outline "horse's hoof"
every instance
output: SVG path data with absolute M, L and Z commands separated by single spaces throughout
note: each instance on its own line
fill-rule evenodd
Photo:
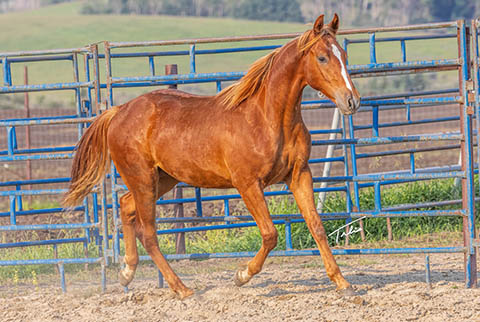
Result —
M 125 287 L 128 286 L 133 279 L 134 275 L 133 274 L 129 274 L 127 277 L 123 270 L 121 270 L 118 275 L 118 279 L 120 284 Z
M 240 287 L 249 282 L 250 278 L 245 278 L 242 273 L 243 272 L 245 272 L 241 270 L 238 270 L 235 275 L 234 278 L 234 282 L 236 286 Z
M 188 288 L 181 290 L 175 292 L 177 296 L 180 300 L 183 300 L 193 295 L 194 295 L 194 291 Z
M 357 293 L 351 285 L 347 286 L 349 287 L 342 289 L 336 291 L 343 297 L 350 297 L 358 295 Z

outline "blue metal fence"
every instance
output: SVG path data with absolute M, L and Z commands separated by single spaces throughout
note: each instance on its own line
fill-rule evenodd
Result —
M 342 130 L 330 130 L 312 131 L 312 134 L 340 133 L 343 138 L 332 140 L 313 140 L 312 145 L 343 145 L 343 156 L 332 158 L 310 159 L 311 163 L 339 162 L 344 163 L 344 177 L 315 177 L 315 182 L 328 181 L 346 182 L 345 184 L 327 188 L 315 188 L 316 192 L 325 190 L 346 192 L 347 212 L 342 214 L 322 214 L 323 219 L 342 218 L 349 222 L 352 218 L 367 217 L 436 216 L 443 215 L 464 217 L 465 234 L 470 236 L 464 247 L 440 248 L 355 250 L 347 249 L 333 252 L 343 254 L 364 253 L 435 252 L 439 251 L 456 252 L 465 252 L 466 286 L 472 286 L 476 283 L 475 252 L 473 247 L 474 229 L 473 150 L 472 115 L 469 111 L 470 102 L 467 93 L 466 85 L 469 80 L 467 26 L 462 20 L 450 23 L 410 26 L 406 27 L 345 31 L 340 34 L 347 36 L 343 42 L 345 50 L 351 50 L 353 44 L 369 43 L 370 63 L 360 65 L 349 65 L 350 74 L 354 77 L 369 77 L 455 70 L 459 71 L 459 89 L 448 89 L 362 99 L 362 110 L 372 112 L 372 121 L 366 125 L 354 125 L 355 116 L 344 117 Z M 238 79 L 243 72 L 231 72 L 195 73 L 195 55 L 242 51 L 247 48 L 264 49 L 260 46 L 241 48 L 200 50 L 195 47 L 205 43 L 215 43 L 219 39 L 205 39 L 200 41 L 196 40 L 153 42 L 105 43 L 107 74 L 107 92 L 109 105 L 114 105 L 113 89 L 124 87 L 215 82 L 220 89 L 221 82 Z M 443 178 L 461 178 L 463 186 L 462 210 L 405 210 L 423 206 L 418 204 L 409 206 L 399 210 L 383 209 L 380 192 L 381 186 L 413 181 Z M 155 75 L 152 68 L 150 75 L 121 77 L 112 76 L 112 60 L 129 55 L 112 52 L 117 48 L 160 46 L 179 45 L 190 46 L 190 50 L 151 51 L 143 56 L 148 56 L 150 65 L 154 56 L 185 55 L 189 59 L 190 73 L 175 75 Z M 407 43 L 420 40 L 456 38 L 458 45 L 458 57 L 427 60 L 407 60 Z M 410 169 L 388 173 L 370 173 L 360 174 L 357 165 L 359 159 L 401 154 L 410 154 Z M 408 125 L 446 122 L 461 121 L 457 133 L 441 133 L 394 136 L 380 136 L 381 129 Z M 419 169 L 415 167 L 415 153 L 459 148 L 462 156 L 462 166 L 446 165 L 442 167 Z M 207 193 L 204 189 L 194 198 L 161 200 L 157 204 L 196 203 L 198 213 L 202 213 L 201 204 L 209 200 L 225 200 L 224 222 L 231 222 L 232 218 L 239 220 L 253 220 L 248 216 L 232 216 L 228 211 L 228 201 L 240 197 L 236 195 L 217 195 L 210 197 L 203 197 Z M 446 117 L 412 120 L 411 111 L 422 106 L 437 106 L 444 104 L 460 104 L 458 115 Z M 359 146 L 412 142 L 434 142 L 457 141 L 447 146 L 415 148 L 358 153 Z M 379 42 L 400 42 L 401 61 L 381 63 L 377 61 L 375 44 Z M 406 121 L 386 123 L 379 123 L 379 112 L 391 108 L 406 110 Z M 445 34 L 415 35 L 377 38 L 376 33 L 427 29 L 445 30 Z M 359 193 L 360 189 L 373 186 L 375 193 L 375 209 L 360 210 Z M 230 224 L 167 230 L 159 230 L 159 233 L 183 232 L 238 227 Z M 330 101 L 303 101 L 304 108 L 332 108 Z M 217 257 L 227 254 L 179 254 L 167 256 L 168 258 Z M 113 182 L 114 199 L 113 212 L 118 212 L 116 192 L 125 188 Z M 304 251 L 291 250 L 291 236 L 286 236 L 288 254 L 305 254 Z M 289 225 L 298 215 L 289 215 L 275 223 Z M 371 137 L 356 138 L 356 132 L 371 128 Z M 367 39 L 348 39 L 349 35 L 361 33 L 369 34 Z M 266 193 L 266 195 L 286 195 L 288 191 L 279 190 Z M 232 254 L 228 256 L 253 256 L 253 252 Z M 119 237 L 115 237 L 114 254 L 119 250 Z M 160 219 L 159 222 L 178 222 L 173 219 Z M 272 255 L 283 255 L 287 253 L 280 251 Z M 351 157 L 351 171 L 347 161 Z M 291 234 L 291 229 L 286 229 L 287 234 Z M 353 202 L 349 197 L 353 191 Z M 210 221 L 218 221 L 218 216 Z
M 84 129 L 92 119 L 95 112 L 93 108 L 100 99 L 100 90 L 98 78 L 98 49 L 96 45 L 86 47 L 70 49 L 0 53 L 0 59 L 3 69 L 3 84 L 0 88 L 0 94 L 5 95 L 22 92 L 72 91 L 75 103 L 72 115 L 10 119 L 0 120 L 0 127 L 6 135 L 6 150 L 0 150 L 0 162 L 5 164 L 22 161 L 45 161 L 70 159 L 73 155 L 74 146 L 52 146 L 54 142 L 43 142 L 45 146 L 38 148 L 20 148 L 17 139 L 17 129 L 26 126 L 37 126 L 42 128 L 46 125 L 70 125 L 76 129 L 78 139 L 82 134 Z M 52 245 L 52 258 L 45 258 L 18 260 L 1 260 L 0 266 L 46 264 L 58 264 L 64 282 L 63 263 L 106 263 L 105 253 L 99 253 L 92 257 L 87 256 L 89 243 L 95 242 L 101 251 L 101 230 L 96 201 L 97 193 L 86 199 L 82 205 L 68 211 L 76 214 L 80 213 L 81 222 L 50 223 L 54 214 L 64 213 L 65 209 L 59 207 L 35 209 L 24 209 L 24 199 L 29 197 L 48 196 L 58 196 L 57 199 L 66 192 L 66 188 L 51 188 L 52 184 L 65 186 L 69 181 L 69 177 L 55 177 L 55 173 L 50 173 L 51 177 L 23 180 L 6 180 L 0 183 L 0 198 L 8 198 L 8 211 L 0 211 L 0 218 L 9 217 L 8 225 L 5 221 L 0 226 L 0 232 L 9 237 L 0 244 L 0 248 L 4 249 L 8 248 Z M 12 79 L 12 64 L 20 64 L 41 63 L 44 62 L 56 63 L 72 62 L 73 82 L 35 84 L 13 84 Z M 9 232 L 32 231 L 73 231 L 68 237 L 38 240 L 17 240 L 15 234 L 6 235 Z M 57 245 L 75 243 L 83 245 L 86 256 L 82 258 L 57 258 Z M 36 216 L 35 224 L 23 224 L 18 222 L 20 218 L 28 218 Z M 80 80 L 81 68 L 80 59 L 83 59 L 84 80 Z M 66 289 L 63 282 L 61 288 Z M 90 64 L 93 59 L 93 68 Z M 105 285 L 105 279 L 101 285 Z
M 341 213 L 321 213 L 323 220 L 343 220 L 349 223 L 356 218 L 427 216 L 458 216 L 463 217 L 465 244 L 461 247 L 384 248 L 380 249 L 333 249 L 334 254 L 381 254 L 463 252 L 465 256 L 465 281 L 468 288 L 476 285 L 476 256 L 474 171 L 477 167 L 474 161 L 474 145 L 478 145 L 478 138 L 472 124 L 475 110 L 478 130 L 479 83 L 478 60 L 478 37 L 476 20 L 468 29 L 463 20 L 450 22 L 397 27 L 345 30 L 339 33 L 346 51 L 363 50 L 362 44 L 367 44 L 369 62 L 365 64 L 349 64 L 348 69 L 353 78 L 358 78 L 458 71 L 458 87 L 379 95 L 362 98 L 362 106 L 358 114 L 341 118 L 341 126 L 337 129 L 311 129 L 313 150 L 334 144 L 341 153 L 330 157 L 319 157 L 319 152 L 313 153 L 310 162 L 314 170 L 315 192 L 341 192 L 346 198 L 346 211 Z M 271 50 L 280 45 L 254 45 L 250 43 L 271 40 L 285 41 L 299 34 L 140 42 L 104 42 L 105 54 L 99 54 L 96 45 L 78 49 L 38 52 L 0 53 L 4 76 L 4 86 L 0 88 L 0 93 L 46 90 L 72 90 L 76 97 L 77 113 L 68 117 L 4 120 L 0 121 L 0 126 L 6 128 L 7 149 L 0 152 L 0 161 L 41 160 L 71 158 L 73 147 L 49 147 L 33 149 L 19 149 L 16 143 L 15 128 L 27 125 L 78 124 L 78 135 L 101 107 L 101 89 L 105 90 L 108 108 L 121 101 L 114 99 L 114 94 L 124 88 L 169 85 L 212 83 L 212 89 L 220 90 L 225 82 L 237 80 L 244 75 L 243 71 L 217 71 L 197 73 L 197 55 L 210 55 L 214 60 L 218 55 Z M 9 198 L 9 212 L 0 212 L 0 217 L 10 217 L 9 225 L 0 226 L 0 232 L 36 229 L 82 229 L 84 237 L 43 241 L 28 241 L 0 244 L 0 248 L 30 246 L 70 242 L 97 243 L 99 257 L 50 260 L 0 261 L 0 265 L 101 262 L 103 269 L 111 261 L 120 263 L 122 236 L 119 215 L 119 194 L 126 190 L 113 165 L 110 174 L 95 192 L 76 210 L 85 214 L 83 223 L 48 225 L 16 225 L 16 217 L 34 214 L 63 212 L 60 208 L 32 210 L 22 210 L 20 205 L 22 196 L 44 194 L 62 194 L 65 189 L 42 189 L 43 184 L 68 182 L 68 178 L 29 180 L 1 182 L 0 186 L 7 187 L 0 195 Z M 182 183 L 177 186 L 185 190 L 187 196 L 180 199 L 168 195 L 156 202 L 159 206 L 180 205 L 187 207 L 193 214 L 182 218 L 158 218 L 156 222 L 163 224 L 185 223 L 193 225 L 171 229 L 159 229 L 158 234 L 189 233 L 208 230 L 250 227 L 255 225 L 250 214 L 233 212 L 232 207 L 241 197 L 236 193 L 192 187 Z M 384 186 L 424 180 L 435 180 L 456 177 L 462 182 L 462 199 L 384 207 L 380 192 Z M 10 67 L 12 63 L 45 60 L 72 60 L 75 78 L 71 83 L 32 85 L 12 85 Z M 408 59 L 407 47 L 425 40 L 457 40 L 458 53 L 445 53 L 445 57 L 428 60 Z M 299 214 L 272 215 L 275 224 L 285 225 L 285 250 L 272 252 L 273 256 L 316 255 L 318 250 L 293 250 L 291 225 L 303 221 Z M 461 155 L 461 165 L 446 163 L 436 166 L 418 167 L 416 156 L 422 153 L 454 150 Z M 409 159 L 408 168 L 373 172 L 361 165 L 362 160 L 407 155 Z M 156 57 L 184 56 L 188 72 L 176 75 L 159 75 L 156 69 Z M 132 58 L 144 58 L 149 75 L 117 76 L 112 63 L 117 60 L 127 63 Z M 394 130 L 405 127 L 452 124 L 456 126 L 455 132 L 392 134 Z M 377 58 L 377 43 L 399 44 L 399 61 L 379 62 Z M 243 257 L 253 256 L 254 252 L 166 255 L 168 259 Z M 302 102 L 305 113 L 328 113 L 335 107 L 330 101 L 309 99 Z M 413 118 L 416 112 L 429 108 L 455 105 L 456 114 L 436 117 Z M 362 209 L 360 203 L 361 189 L 374 187 L 375 209 Z M 339 173 L 323 177 L 318 171 L 325 163 L 335 163 Z M 264 194 L 268 197 L 291 195 L 284 185 L 278 185 Z M 205 212 L 205 204 L 213 202 L 223 203 L 222 215 Z M 392 111 L 402 111 L 405 119 L 386 122 L 380 116 Z M 80 81 L 78 77 L 78 55 L 83 55 L 86 80 Z M 461 203 L 461 209 L 449 210 L 424 210 L 430 207 L 440 206 Z M 105 63 L 106 77 L 104 82 L 100 82 L 99 67 L 101 63 Z M 339 139 L 326 139 L 322 137 L 333 133 L 338 134 Z M 473 74 L 470 66 L 470 51 L 473 55 Z M 322 182 L 332 183 L 329 187 L 318 186 Z M 82 98 L 81 87 L 86 89 L 86 97 Z M 433 29 L 442 33 L 425 33 Z M 34 186 L 31 190 L 22 188 L 28 185 Z M 391 32 L 402 32 L 392 37 Z M 227 48 L 226 43 L 235 43 Z M 411 146 L 417 142 L 422 146 Z

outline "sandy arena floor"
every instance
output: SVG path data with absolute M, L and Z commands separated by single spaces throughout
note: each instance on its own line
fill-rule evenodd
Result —
M 246 259 L 229 260 L 187 261 L 175 262 L 171 264 L 187 285 L 197 291 L 194 296 L 183 301 L 174 298 L 168 288 L 157 289 L 156 270 L 149 264 L 140 266 L 136 277 L 127 293 L 115 282 L 114 271 L 110 272 L 108 288 L 106 294 L 101 294 L 97 272 L 87 272 L 67 277 L 68 292 L 62 295 L 56 275 L 54 280 L 42 281 L 38 287 L 26 286 L 0 286 L 0 321 L 213 321 L 447 321 L 480 321 L 480 289 L 465 289 L 463 281 L 463 254 L 434 254 L 430 257 L 433 287 L 429 288 L 425 282 L 425 257 L 420 255 L 338 256 L 337 260 L 345 276 L 356 288 L 358 296 L 346 298 L 340 297 L 326 276 L 319 257 L 275 258 L 268 259 L 263 271 L 248 284 L 240 288 L 236 287 L 232 280 L 236 267 Z

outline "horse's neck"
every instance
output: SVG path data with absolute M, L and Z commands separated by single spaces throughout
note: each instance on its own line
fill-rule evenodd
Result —
M 302 93 L 305 86 L 301 72 L 299 72 L 299 59 L 295 42 L 286 45 L 288 46 L 276 57 L 269 75 L 266 80 L 266 85 L 263 92 L 259 98 L 263 101 L 262 107 L 267 118 L 273 126 L 287 127 L 298 119 L 299 105 Z

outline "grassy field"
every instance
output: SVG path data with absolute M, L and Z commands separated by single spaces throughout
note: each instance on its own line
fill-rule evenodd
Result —
M 79 15 L 80 1 L 41 8 L 33 11 L 12 13 L 0 15 L 0 52 L 78 47 L 106 40 L 113 41 L 141 41 L 260 34 L 294 32 L 301 32 L 310 27 L 302 24 L 211 18 L 157 16 Z M 205 55 L 197 57 L 197 72 L 230 71 L 243 71 L 256 59 L 266 53 L 262 52 L 216 55 Z M 448 40 L 414 41 L 407 43 L 407 55 L 409 60 L 424 59 L 452 58 L 456 56 L 456 39 Z M 30 83 L 73 81 L 71 63 L 67 62 L 29 64 Z M 115 76 L 136 76 L 148 74 L 148 63 L 146 59 L 114 60 L 113 67 Z M 379 62 L 400 61 L 400 43 L 378 43 L 377 48 L 377 58 Z M 369 62 L 369 50 L 367 44 L 353 44 L 349 50 L 349 64 L 363 64 Z M 158 73 L 163 72 L 163 65 L 170 63 L 177 63 L 181 74 L 188 71 L 188 58 L 180 55 L 175 57 L 156 58 L 156 68 Z M 33 94 L 33 103 L 38 105 L 53 100 L 73 103 L 72 93 L 52 94 Z M 453 84 L 456 73 L 443 73 L 432 80 L 432 88 Z M 13 84 L 23 84 L 23 64 L 13 64 Z M 365 80 L 356 80 L 364 90 L 362 94 L 366 95 L 378 92 L 379 83 L 372 85 Z M 182 88 L 187 91 L 212 92 L 215 88 L 210 84 L 207 90 L 204 85 L 199 87 L 187 86 Z M 254 42 L 235 44 L 222 44 L 218 46 L 234 46 L 259 44 Z M 139 90 L 124 90 L 126 97 L 138 94 Z M 198 45 L 196 49 L 211 48 L 213 45 Z M 347 29 L 349 21 L 342 21 L 342 26 Z M 189 48 L 186 46 L 175 46 L 176 50 Z M 283 41 L 275 41 L 270 43 L 281 44 Z M 379 34 L 377 39 L 388 34 Z M 148 50 L 157 50 L 160 48 L 151 48 Z M 355 37 L 365 38 L 365 35 Z M 82 80 L 85 74 L 81 73 Z

